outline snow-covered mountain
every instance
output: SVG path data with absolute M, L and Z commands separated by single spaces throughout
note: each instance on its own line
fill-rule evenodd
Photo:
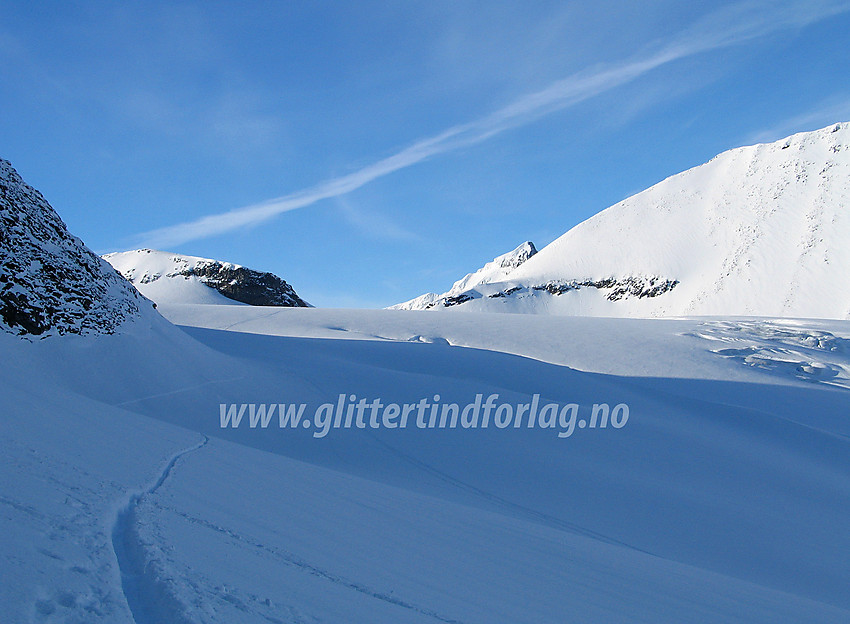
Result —
M 151 303 L 144 298 L 107 263 L 85 247 L 79 239 L 69 233 L 64 223 L 39 191 L 26 184 L 8 161 L 0 159 L 0 331 L 21 335 L 40 336 L 73 333 L 111 333 L 130 320 L 156 316 Z
M 850 123 L 839 123 L 817 131 L 797 134 L 781 141 L 729 150 L 705 164 L 672 177 L 605 210 L 578 225 L 499 280 L 474 284 L 450 296 L 411 301 L 401 307 L 587 315 L 642 317 L 693 315 L 748 315 L 850 318 Z
M 286 281 L 271 273 L 257 271 L 234 264 L 203 258 L 147 249 L 131 251 L 107 254 L 103 257 L 145 296 L 158 303 L 194 303 L 231 304 L 242 303 L 257 306 L 310 307 Z
M 455 283 L 449 291 L 441 294 L 427 293 L 403 303 L 392 306 L 388 309 L 418 310 L 427 309 L 437 306 L 445 307 L 462 303 L 465 294 L 479 286 L 503 281 L 509 276 L 511 272 L 537 253 L 537 250 L 532 242 L 526 241 L 513 250 L 495 258 L 476 271 L 467 275 Z

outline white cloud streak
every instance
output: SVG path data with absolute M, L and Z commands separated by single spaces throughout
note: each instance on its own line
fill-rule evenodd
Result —
M 420 236 L 402 227 L 396 223 L 377 213 L 367 211 L 356 205 L 347 197 L 342 195 L 334 198 L 334 201 L 345 219 L 360 230 L 363 234 L 376 239 L 388 241 L 412 241 L 419 240 Z
M 850 1 L 807 0 L 782 3 L 758 1 L 744 2 L 709 15 L 651 53 L 616 64 L 579 72 L 553 83 L 544 89 L 521 97 L 504 107 L 480 119 L 451 127 L 436 135 L 419 141 L 385 158 L 352 173 L 331 179 L 309 188 L 249 206 L 144 233 L 136 237 L 138 244 L 148 247 L 165 248 L 258 224 L 289 211 L 309 206 L 326 199 L 343 196 L 373 181 L 441 154 L 480 143 L 503 132 L 572 106 L 635 80 L 657 68 L 691 56 L 747 42 L 785 29 L 802 27 L 834 15 L 850 11 Z
M 783 120 L 770 128 L 751 134 L 742 141 L 742 145 L 747 145 L 777 141 L 795 132 L 814 130 L 839 122 L 850 121 L 850 96 L 844 96 L 831 98 L 805 113 Z

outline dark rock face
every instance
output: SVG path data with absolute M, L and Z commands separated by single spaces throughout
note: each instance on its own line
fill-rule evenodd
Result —
M 541 285 L 533 286 L 532 290 L 544 290 L 553 295 L 561 295 L 567 292 L 589 287 L 601 290 L 611 290 L 607 294 L 606 298 L 611 301 L 618 301 L 628 297 L 645 298 L 653 298 L 673 290 L 679 284 L 678 280 L 667 279 L 655 277 L 629 277 L 620 279 L 610 278 L 594 281 L 590 280 L 561 282 L 551 282 Z M 515 291 L 515 289 L 509 289 L 506 294 Z
M 607 291 L 606 298 L 611 301 L 617 301 L 630 298 L 654 298 L 671 291 L 679 284 L 679 280 L 672 280 L 654 276 L 646 277 L 608 278 L 600 280 L 583 280 L 553 281 L 529 287 L 516 285 L 500 291 L 485 295 L 492 299 L 500 299 L 515 296 L 525 296 L 530 293 L 544 291 L 554 296 L 560 296 L 573 291 L 577 291 L 583 288 L 593 288 L 603 291 Z M 474 289 L 454 296 L 444 297 L 427 305 L 427 310 L 439 306 L 450 307 L 462 304 L 482 296 L 479 292 Z
M 519 286 L 514 286 L 499 292 L 489 295 L 490 298 L 502 298 L 507 297 L 523 289 Z
M 229 298 L 242 303 L 259 306 L 310 307 L 308 303 L 301 299 L 288 283 L 272 273 L 257 271 L 242 267 L 236 267 L 217 262 L 203 262 L 180 273 L 185 276 L 197 276 L 207 285 Z
M 152 304 L 142 296 L 107 263 L 85 247 L 79 239 L 70 234 L 62 220 L 39 192 L 25 183 L 7 160 L 0 159 L 0 330 L 24 336 L 44 336 L 58 334 L 112 333 L 128 319 L 140 316 L 143 308 L 151 308 Z
M 445 307 L 449 307 L 461 304 L 473 299 L 474 298 L 471 294 L 465 293 L 455 296 L 447 297 L 443 299 L 441 303 Z M 428 306 L 429 308 L 437 305 L 436 303 Z

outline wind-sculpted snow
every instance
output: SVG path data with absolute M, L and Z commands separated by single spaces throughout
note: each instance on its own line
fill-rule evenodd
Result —
M 837 336 L 830 332 L 807 327 L 806 323 L 790 320 L 750 320 L 706 321 L 697 331 L 687 334 L 718 344 L 712 346 L 711 351 L 720 356 L 777 376 L 790 376 L 806 381 L 850 388 L 850 339 Z
M 53 334 L 112 333 L 130 319 L 153 317 L 152 304 L 142 296 L 107 263 L 87 249 L 79 239 L 69 234 L 64 223 L 40 193 L 24 182 L 8 161 L 0 160 L 0 330 L 24 336 L 45 336 Z

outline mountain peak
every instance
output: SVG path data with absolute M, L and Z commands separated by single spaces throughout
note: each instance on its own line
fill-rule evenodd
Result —
M 731 149 L 702 165 L 673 176 L 610 207 L 579 224 L 499 279 L 459 281 L 448 297 L 412 301 L 396 307 L 449 307 L 467 310 L 521 312 L 573 315 L 647 317 L 701 315 L 744 315 L 837 318 L 850 318 L 850 291 L 847 279 L 850 267 L 850 123 L 839 123 L 811 132 L 799 133 L 776 142 Z
M 479 286 L 501 281 L 508 277 L 511 272 L 523 264 L 538 252 L 532 241 L 526 241 L 511 251 L 495 258 L 476 271 L 467 275 L 455 283 L 450 290 L 442 294 L 428 293 L 403 303 L 391 306 L 390 309 L 420 310 L 433 308 L 438 306 L 449 307 L 458 303 L 457 297 L 461 297 L 461 303 L 471 296 L 467 293 Z
M 517 267 L 537 253 L 537 249 L 531 241 L 526 241 L 510 252 L 494 259 L 494 262 L 499 262 L 499 266 L 509 270 Z

